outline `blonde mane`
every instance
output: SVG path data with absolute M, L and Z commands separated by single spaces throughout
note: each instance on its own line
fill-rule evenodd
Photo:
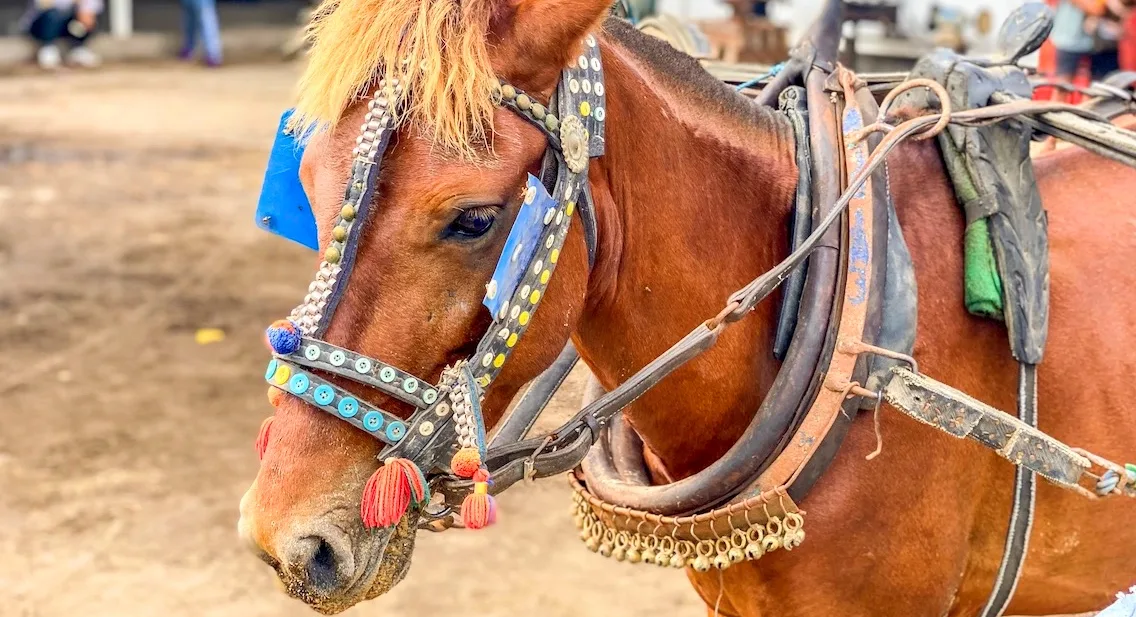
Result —
M 492 130 L 493 94 L 499 83 L 490 64 L 487 39 L 494 0 L 323 0 L 306 31 L 311 46 L 308 65 L 300 81 L 293 127 L 305 131 L 315 127 L 334 127 L 349 106 L 372 92 L 381 79 L 399 79 L 404 86 L 403 98 L 396 107 L 396 122 L 408 121 L 431 137 L 436 145 L 472 157 Z

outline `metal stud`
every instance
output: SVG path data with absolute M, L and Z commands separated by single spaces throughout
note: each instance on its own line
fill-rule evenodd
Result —
M 533 117 L 538 120 L 543 120 L 546 115 L 546 108 L 542 105 L 538 103 L 534 103 L 530 111 Z
M 372 368 L 372 364 L 370 360 L 364 357 L 360 357 L 355 361 L 354 366 L 356 372 L 363 374 L 369 373 Z
M 356 211 L 354 207 L 350 204 L 346 204 L 342 207 L 340 215 L 343 220 L 349 222 L 353 221 L 356 215 Z
M 505 100 L 513 100 L 517 98 L 517 91 L 515 87 L 508 84 L 504 84 L 501 89 L 501 94 Z
M 342 225 L 338 225 L 332 229 L 332 236 L 335 241 L 340 242 L 345 242 L 347 235 L 347 228 Z
M 336 264 L 339 262 L 342 255 L 340 249 L 333 245 L 328 247 L 325 251 L 324 257 L 324 261 L 330 264 Z
M 533 103 L 530 97 L 526 94 L 522 94 L 516 97 L 516 104 L 519 109 L 523 111 L 529 111 L 531 108 Z
M 554 133 L 558 131 L 560 124 L 559 119 L 552 115 L 548 115 L 545 119 L 545 126 L 549 131 Z

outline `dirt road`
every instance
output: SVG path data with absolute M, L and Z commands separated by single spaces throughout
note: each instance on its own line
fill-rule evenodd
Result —
M 286 312 L 304 295 L 313 256 L 255 230 L 252 219 L 262 168 L 279 112 L 286 106 L 296 72 L 292 66 L 236 67 L 213 72 L 168 66 L 0 79 L 0 533 L 0 617 L 281 616 L 314 614 L 276 590 L 270 570 L 243 552 L 235 533 L 238 500 L 256 472 L 252 443 L 260 422 L 269 412 L 261 379 L 266 353 L 259 340 L 265 324 Z M 571 526 L 567 486 L 555 478 L 535 487 L 516 488 L 502 499 L 502 524 L 487 532 L 423 535 L 410 576 L 393 594 L 348 612 L 352 615 L 543 615 L 701 615 L 704 610 L 680 572 L 616 564 L 585 551 Z M 221 328 L 228 336 L 221 342 L 201 346 L 193 338 L 199 328 Z M 562 414 L 578 399 L 578 376 L 557 409 Z

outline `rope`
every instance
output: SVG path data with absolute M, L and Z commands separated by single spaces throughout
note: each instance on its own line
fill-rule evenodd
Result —
M 765 80 L 779 75 L 785 67 L 786 62 L 782 62 L 776 64 L 766 73 L 740 84 L 734 90 L 739 93 L 746 89 L 754 86 Z

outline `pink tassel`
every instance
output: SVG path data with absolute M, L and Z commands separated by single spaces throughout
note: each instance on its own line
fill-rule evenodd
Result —
M 391 458 L 370 477 L 365 487 L 361 504 L 361 517 L 365 526 L 371 528 L 392 526 L 397 524 L 407 512 L 412 504 L 420 505 L 429 501 L 429 489 L 422 473 L 412 461 L 402 458 Z

